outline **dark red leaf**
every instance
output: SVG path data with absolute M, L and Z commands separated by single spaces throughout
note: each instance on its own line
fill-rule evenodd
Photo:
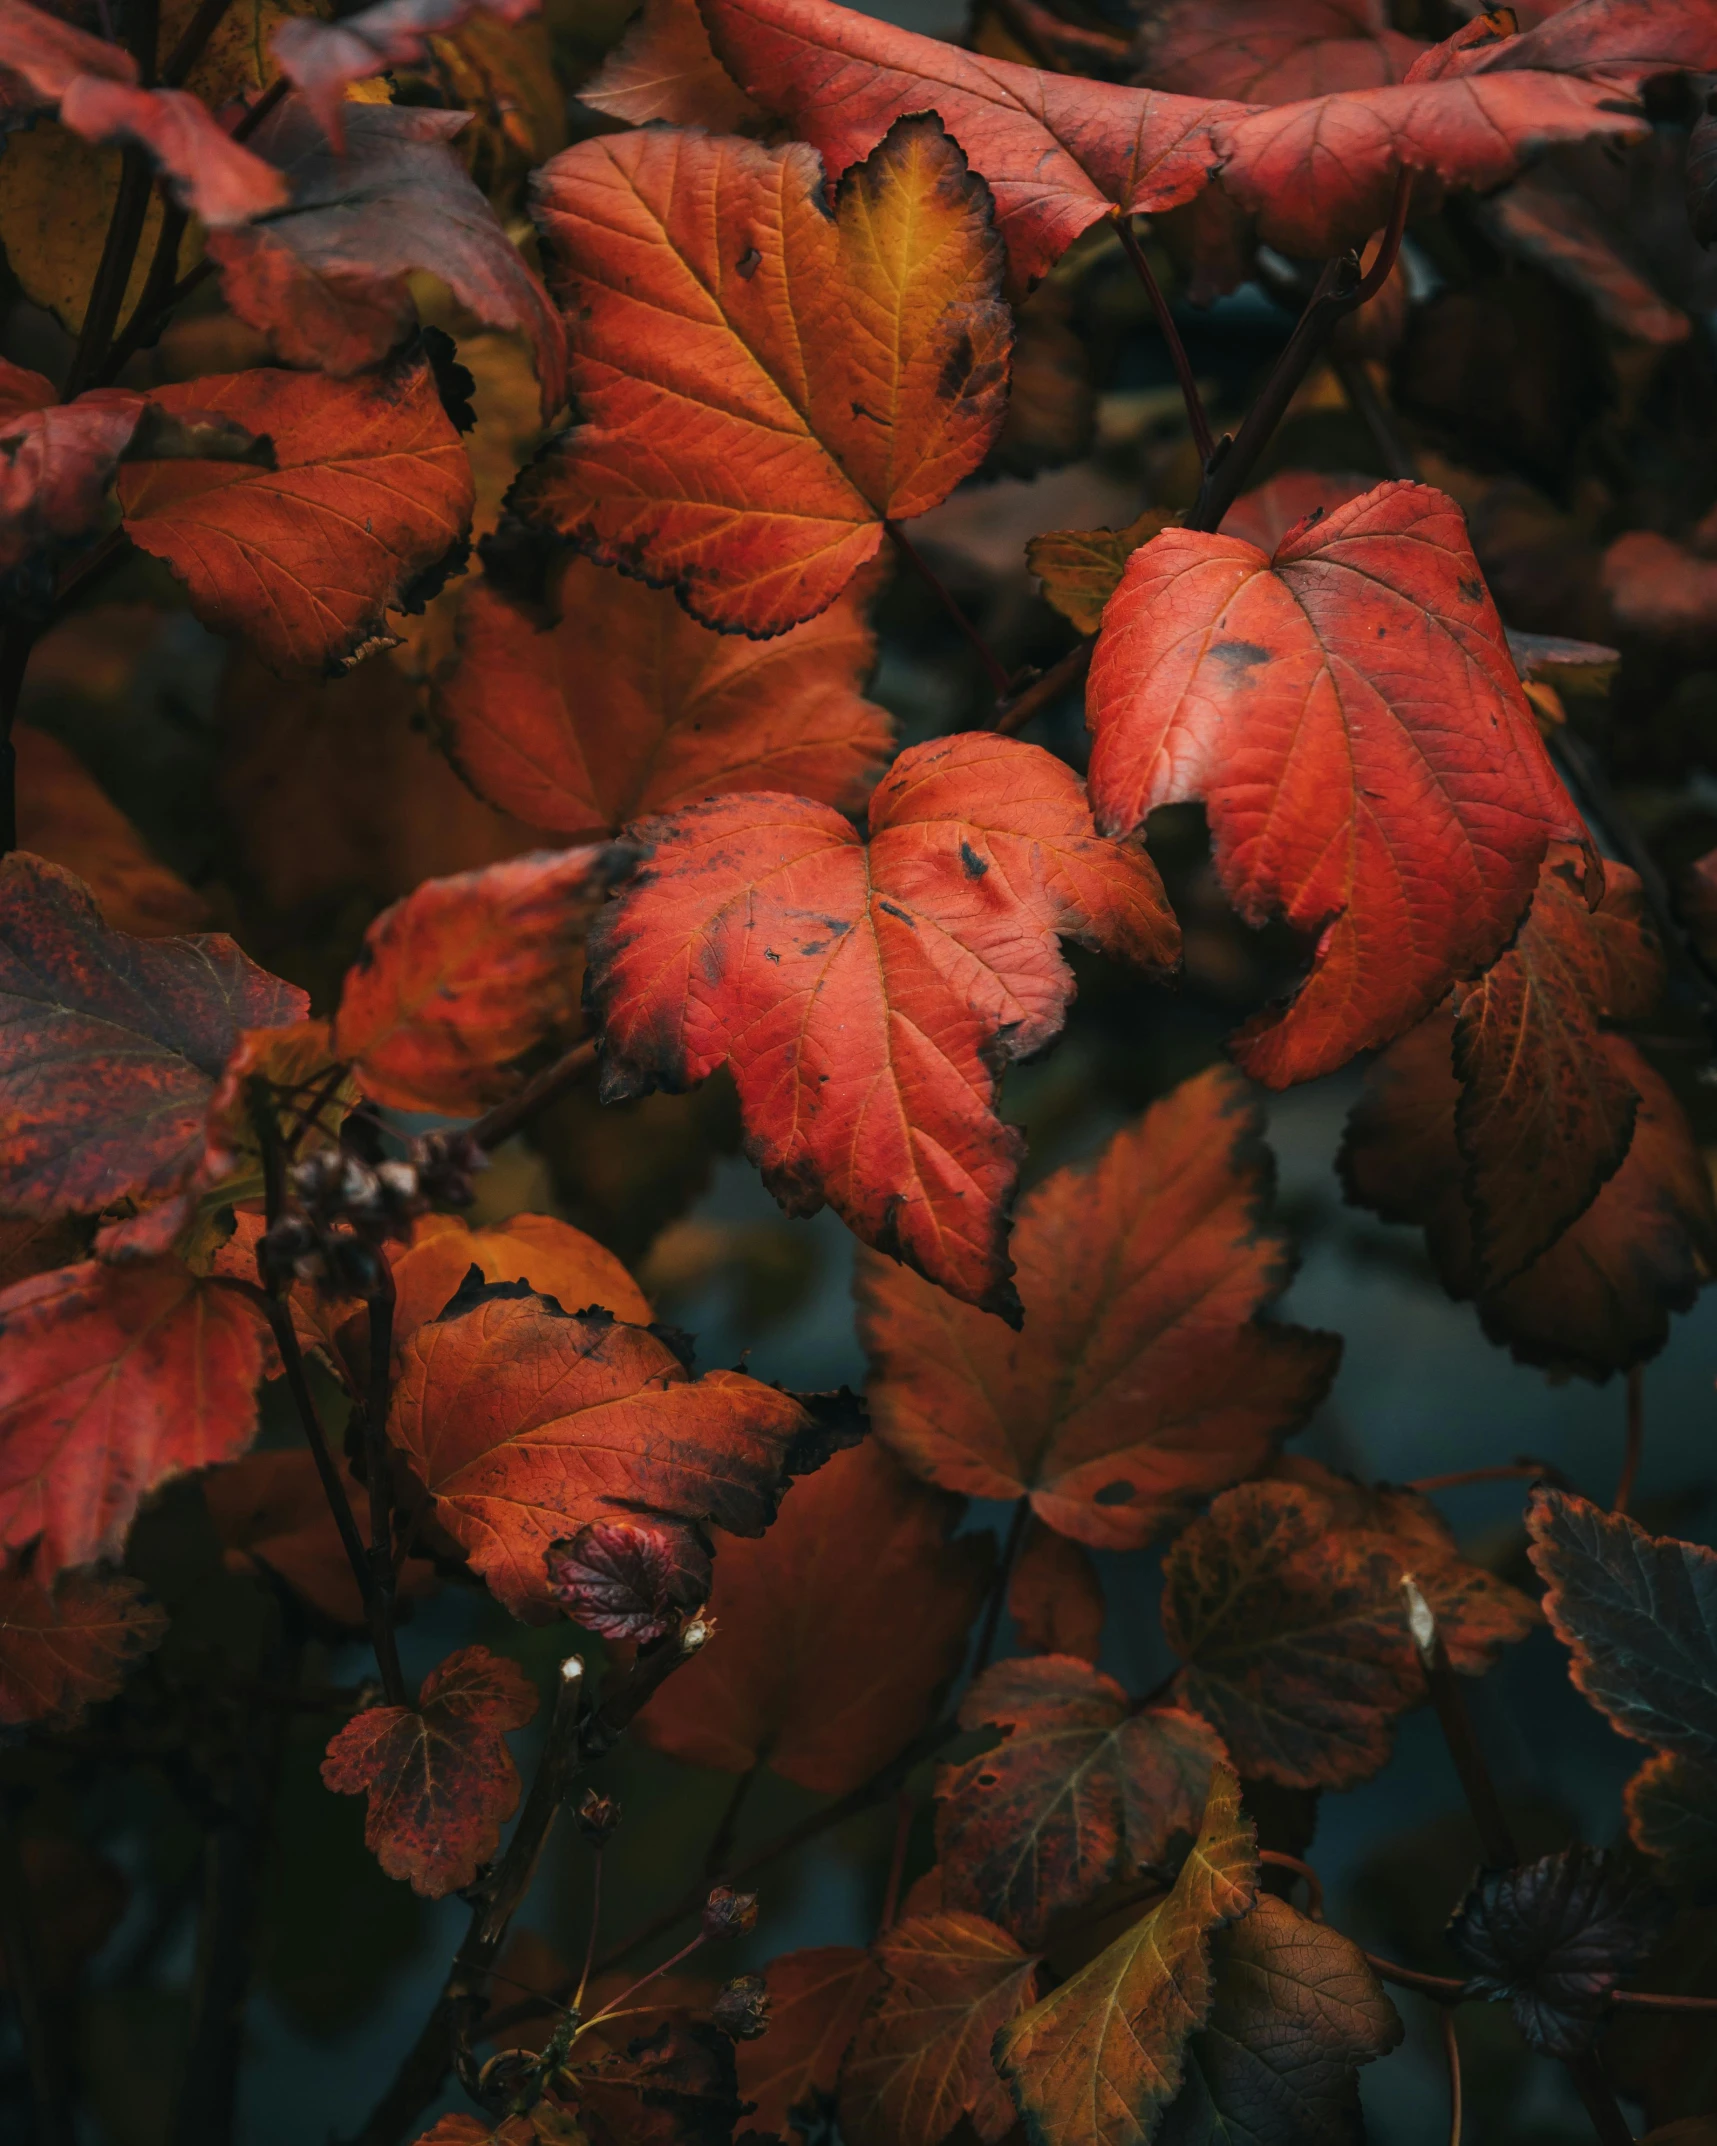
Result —
M 526 1726 L 537 1710 L 537 1693 L 522 1669 L 478 1645 L 455 1651 L 425 1679 L 416 1707 L 372 1707 L 349 1722 L 329 1741 L 321 1778 L 336 1793 L 367 1794 L 366 1841 L 388 1876 L 408 1880 L 415 1892 L 436 1899 L 470 1884 L 498 1847 L 501 1827 L 517 1805 L 520 1778 L 503 1733 Z
M 44 377 L 0 359 L 0 575 L 11 571 L 43 544 L 85 536 L 98 521 L 106 490 L 145 409 L 145 397 L 129 389 L 92 390 L 69 404 L 60 404 L 53 384 Z
M 765 1972 L 771 2018 L 765 2036 L 736 2050 L 739 2090 L 754 2106 L 758 2127 L 786 2138 L 791 2111 L 813 2106 L 813 2097 L 833 2095 L 842 2064 L 861 2016 L 881 1986 L 882 1972 L 868 1951 L 839 1945 L 790 1952 L 772 1961 Z
M 144 149 L 163 170 L 172 196 L 212 231 L 224 231 L 281 208 L 289 194 L 283 176 L 250 148 L 234 141 L 197 95 L 178 89 L 143 89 L 109 78 L 83 74 L 67 86 L 58 109 L 62 123 L 91 142 L 131 142 Z
M 131 1663 L 160 1643 L 167 1628 L 167 1614 L 148 1599 L 140 1585 L 130 1578 L 85 1572 L 64 1573 L 52 1590 L 16 1568 L 0 1575 L 0 1727 L 41 1721 L 62 1727 L 76 1720 L 88 1705 L 116 1694 Z
M 1088 1552 L 1079 1544 L 1050 1530 L 1034 1516 L 1010 1581 L 1007 1602 L 1019 1643 L 1026 1651 L 1067 1655 L 1093 1663 L 1099 1655 L 1105 1612 L 1102 1584 Z
M 692 1527 L 628 1515 L 589 1523 L 572 1539 L 551 1544 L 547 1552 L 548 1592 L 569 1617 L 603 1638 L 643 1643 L 659 1638 L 685 1614 L 706 1602 L 712 1583 L 711 1559 Z
M 1400 82 L 1426 44 L 1391 28 L 1382 0 L 1171 0 L 1147 17 L 1140 36 L 1139 74 L 1154 87 L 1187 95 L 1228 98 L 1269 105 Z

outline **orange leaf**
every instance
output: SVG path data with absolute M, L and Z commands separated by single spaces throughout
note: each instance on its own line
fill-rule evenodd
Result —
M 1258 1112 L 1233 1070 L 1218 1067 L 1187 1082 L 1112 1141 L 1095 1163 L 1059 1171 L 1022 1201 L 1011 1244 L 1026 1321 L 1019 1336 L 1003 1340 L 984 1318 L 910 1276 L 868 1258 L 861 1267 L 862 1330 L 875 1367 L 869 1395 L 879 1434 L 917 1471 L 947 1488 L 994 1499 L 1028 1496 L 1044 1523 L 1093 1547 L 1140 1548 L 1183 1516 L 1192 1503 L 1256 1470 L 1323 1397 L 1339 1355 L 1336 1339 L 1259 1319 L 1291 1273 L 1287 1240 L 1263 1224 L 1273 1171 Z
M 789 1212 L 812 1213 L 827 1199 L 855 1231 L 967 1300 L 1014 1312 L 1004 1230 L 1023 1141 L 993 1113 L 1001 1065 L 1039 1050 L 1054 1037 L 1072 987 L 1056 936 L 1078 937 L 1154 967 L 1169 964 L 1179 935 L 1143 849 L 1097 839 L 1078 778 L 1039 747 L 972 733 L 906 751 L 871 796 L 869 845 L 832 809 L 796 798 L 741 796 L 699 805 L 639 829 L 649 861 L 592 933 L 589 991 L 604 1013 L 604 1098 L 686 1086 L 728 1062 L 736 1079 L 753 1157 Z
M 974 1914 L 947 1912 L 902 1922 L 878 1941 L 876 1955 L 888 1978 L 883 1993 L 861 2024 L 843 2070 L 839 2105 L 842 2137 L 853 2146 L 939 2146 L 964 2118 L 981 2146 L 994 2146 L 1014 2127 L 1014 2108 L 991 2062 L 990 2047 L 997 2032 L 1035 2000 L 1038 1964 L 1003 1931 Z
M 264 1331 L 261 1314 L 231 1286 L 199 1279 L 174 1260 L 117 1266 L 89 1262 L 26 1279 L 0 1295 L 0 1544 L 17 1551 L 39 1538 L 33 1571 L 44 1582 L 66 1567 L 117 1554 L 143 1495 L 178 1473 L 235 1457 L 253 1440 Z
M 128 1194 L 143 1198 L 172 1189 L 202 1152 L 207 1106 L 243 1028 L 297 1019 L 307 1004 L 304 993 L 259 969 L 225 935 L 164 939 L 137 939 L 104 925 L 90 892 L 69 871 L 16 851 L 0 862 L 0 1099 L 6 1136 L 0 1174 L 0 1206 L 18 1214 L 91 1213 Z
M 1134 554 L 1107 613 L 1091 671 L 1091 795 L 1102 825 L 1130 829 L 1160 804 L 1205 799 L 1222 884 L 1250 924 L 1277 914 L 1318 939 L 1311 974 L 1286 1009 L 1257 1016 L 1235 1039 L 1240 1063 L 1273 1087 L 1311 1078 L 1402 1032 L 1459 978 L 1486 966 L 1503 950 L 1528 902 L 1549 837 L 1581 841 L 1583 826 L 1549 764 L 1454 500 L 1423 485 L 1390 482 L 1287 534 L 1272 558 L 1236 537 L 1170 529 Z
M 513 1614 L 541 1622 L 552 1610 L 544 1559 L 550 1544 L 618 1511 L 643 1509 L 748 1535 L 767 1528 L 810 1422 L 795 1398 L 735 1372 L 715 1371 L 696 1381 L 657 1335 L 595 1312 L 573 1317 L 523 1284 L 468 1284 L 438 1318 L 420 1327 L 403 1350 L 389 1433 L 429 1492 L 437 1518 L 464 1548 L 473 1567 Z
M 589 916 L 629 853 L 597 847 L 533 854 L 426 883 L 387 910 L 368 928 L 360 958 L 346 976 L 334 1028 L 336 1050 L 356 1064 L 363 1087 L 374 1100 L 401 1109 L 472 1114 L 517 1090 L 513 1062 L 572 1016 L 577 978 L 574 957 Z
M 701 0 L 716 52 L 740 87 L 817 149 L 837 176 L 866 156 L 902 116 L 934 110 L 993 191 L 1014 282 L 1022 291 L 1038 280 L 1082 231 L 1118 210 L 1153 214 L 1189 201 L 1205 187 L 1214 163 L 1211 122 L 1240 108 L 1051 73 L 963 51 L 951 43 L 912 33 L 825 0 Z
M 437 1899 L 471 1884 L 499 1847 L 501 1826 L 517 1806 L 520 1778 L 503 1733 L 529 1724 L 537 1709 L 537 1692 L 520 1667 L 479 1645 L 457 1650 L 425 1679 L 416 1707 L 373 1707 L 347 1723 L 330 1741 L 321 1771 L 326 1786 L 342 1794 L 367 1793 L 366 1842 L 389 1877 L 408 1880 L 416 1893 Z
M 875 648 L 856 593 L 849 589 L 817 617 L 766 643 L 713 632 L 694 621 L 667 593 L 573 558 L 558 578 L 546 623 L 486 583 L 469 590 L 460 612 L 458 663 L 438 688 L 434 706 L 450 755 L 479 795 L 528 823 L 567 837 L 615 831 L 640 814 L 669 811 L 705 796 L 739 790 L 782 790 L 850 811 L 860 806 L 889 753 L 891 719 L 858 690 L 875 663 Z
M 1405 172 L 1450 188 L 1486 191 L 1513 177 L 1529 158 L 1557 145 L 1602 137 L 1613 143 L 1641 139 L 1650 126 L 1613 85 L 1536 71 L 1502 74 L 1464 74 L 1317 97 L 1213 123 L 1211 134 L 1224 190 L 1242 209 L 1256 215 L 1259 237 L 1295 257 L 1317 259 L 1360 245 L 1386 221 L 1398 176 Z
M 219 631 L 243 634 L 272 667 L 323 669 L 354 661 L 385 633 L 385 612 L 420 601 L 413 588 L 464 539 L 475 499 L 470 467 L 423 358 L 404 358 L 380 373 L 349 381 L 264 368 L 159 388 L 150 399 L 169 414 L 192 408 L 218 412 L 273 440 L 278 468 L 269 471 L 234 462 L 168 461 L 125 465 L 118 480 L 126 534 L 185 581 L 198 617 Z
M 675 590 L 706 625 L 767 638 L 824 610 L 880 547 L 885 519 L 905 520 L 937 504 L 981 462 L 1004 417 L 1012 319 L 997 299 L 1003 259 L 987 191 L 933 118 L 904 121 L 824 209 L 822 166 L 804 145 L 768 150 L 737 139 L 655 128 L 588 140 L 554 158 L 533 177 L 533 201 L 555 291 L 572 323 L 571 387 L 585 422 L 556 438 L 508 496 L 512 510 L 604 561 Z
M 1530 1599 L 1460 1557 L 1451 1531 L 1427 1501 L 1408 1491 L 1366 1491 L 1305 1460 L 1284 1463 L 1277 1479 L 1242 1484 L 1226 1493 L 1178 1539 L 1164 1562 L 1163 1630 L 1189 1665 L 1175 1685 L 1177 1696 L 1219 1730 L 1238 1769 L 1292 1787 L 1347 1787 L 1376 1773 L 1388 1757 L 1394 1719 L 1426 1696 L 1424 1680 L 1406 1623 L 1400 1580 L 1411 1573 L 1429 1600 L 1456 1668 L 1481 1672 L 1502 1644 L 1522 1637 L 1536 1618 Z
M 158 1645 L 167 1628 L 167 1614 L 148 1599 L 138 1583 L 126 1577 L 77 1572 L 64 1574 L 52 1591 L 15 1569 L 0 1575 L 0 1726 L 45 1720 L 57 1726 L 74 1722 L 88 1705 L 116 1694 L 132 1661 Z
M 1033 1516 L 1009 1584 L 1007 1605 L 1020 1646 L 1029 1652 L 1069 1655 L 1093 1664 L 1098 1657 L 1106 1614 L 1101 1579 L 1088 1552 L 1079 1544 L 1051 1530 Z
M 1103 2146 L 1147 2146 L 1184 2075 L 1187 2039 L 1208 2017 L 1214 1994 L 1210 1935 L 1246 1912 L 1255 1897 L 1257 1869 L 1253 1826 L 1241 1813 L 1238 1783 L 1225 1765 L 1216 1767 L 1199 1837 L 1168 1896 L 1035 2007 L 1000 2030 L 995 2047 L 996 2064 L 1010 2085 L 1032 2138 L 1101 2141 Z
M 1337 91 L 1353 91 L 1398 82 L 1426 47 L 1423 41 L 1390 28 L 1381 0 L 1171 0 L 1148 18 L 1140 37 L 1139 76 L 1154 87 L 1187 95 L 1221 97 L 1274 105 Z
M 713 134 L 753 134 L 763 130 L 767 119 L 716 59 L 696 0 L 645 0 L 644 6 L 594 78 L 578 90 L 579 102 L 635 126 L 657 121 L 682 126 L 702 126 Z
M 1057 1916 L 1090 1901 L 1112 1882 L 1136 1878 L 1142 1866 L 1162 1866 L 1176 1836 L 1194 1832 L 1223 1746 L 1202 1720 L 1176 1707 L 1134 1707 L 1118 1684 L 1071 1656 L 1050 1656 L 993 1665 L 978 1678 L 960 1705 L 962 1728 L 1000 1728 L 1006 1740 L 971 1760 L 941 1769 L 937 1782 L 937 1841 L 945 1905 L 981 1913 L 1028 1944 L 1042 1941 Z
M 1594 912 L 1587 905 L 1581 854 L 1557 847 L 1547 857 L 1531 909 L 1513 945 L 1484 975 L 1455 993 L 1454 1067 L 1462 1086 L 1455 1116 L 1478 1269 L 1487 1287 L 1505 1281 L 1535 1260 L 1592 1201 L 1621 1165 L 1633 1135 L 1638 1093 L 1600 1039 L 1599 1020 L 1639 1018 L 1650 1012 L 1663 983 L 1663 957 L 1646 919 L 1637 876 L 1623 864 L 1607 863 L 1603 904 Z
M 867 1440 L 794 1487 L 762 1540 L 722 1546 L 708 1606 L 718 1635 L 696 1675 L 670 1680 L 639 1717 L 639 1731 L 650 1743 L 687 1762 L 743 1773 L 764 1759 L 778 1774 L 823 1794 L 846 1794 L 895 1757 L 928 1722 L 937 1695 L 961 1667 L 967 1633 L 982 1596 L 988 1561 L 978 1540 L 950 1541 L 958 1504 L 916 1483 Z
M 1601 1035 L 1596 1045 L 1616 1077 L 1639 1096 L 1632 1139 L 1622 1164 L 1580 1216 L 1530 1266 L 1496 1288 L 1479 1289 L 1455 1120 L 1462 1093 L 1452 1068 L 1452 1016 L 1442 1009 L 1399 1040 L 1368 1072 L 1365 1090 L 1350 1119 L 1339 1164 L 1349 1200 L 1390 1220 L 1421 1224 L 1442 1285 L 1458 1299 L 1474 1295 L 1486 1333 L 1524 1362 L 1600 1380 L 1655 1355 L 1668 1339 L 1668 1313 L 1686 1309 L 1717 1268 L 1717 1205 L 1703 1158 L 1675 1095 L 1634 1046 L 1619 1036 Z
M 110 928 L 146 938 L 192 931 L 209 920 L 206 900 L 153 855 L 131 823 L 59 739 L 22 722 L 13 731 L 18 792 L 18 846 L 83 879 Z
M 834 2094 L 841 2066 L 861 2016 L 881 1985 L 881 1971 L 868 1952 L 849 1946 L 809 1948 L 783 1955 L 768 1963 L 766 1979 L 770 2010 L 767 2034 L 735 2045 L 739 2092 L 755 2105 L 755 2124 L 761 2131 L 786 2136 L 790 2112 L 811 2104 L 813 2096 Z

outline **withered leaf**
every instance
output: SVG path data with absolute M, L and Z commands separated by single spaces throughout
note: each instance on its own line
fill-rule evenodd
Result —
M 753 2104 L 758 2128 L 786 2136 L 790 2112 L 810 2106 L 816 2096 L 832 2097 L 846 2053 L 863 2013 L 882 1985 L 882 1971 L 869 1951 L 844 1945 L 791 1951 L 770 1962 L 765 1975 L 770 2010 L 767 2034 L 735 2050 L 740 2092 Z
M 39 1720 L 62 1726 L 75 1721 L 89 1704 L 114 1696 L 132 1662 L 158 1645 L 167 1628 L 167 1615 L 132 1578 L 85 1571 L 63 1573 L 51 1589 L 16 1567 L 0 1575 L 0 1725 L 11 1727 Z

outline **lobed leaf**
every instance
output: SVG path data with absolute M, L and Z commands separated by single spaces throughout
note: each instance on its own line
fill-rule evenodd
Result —
M 1141 1548 L 1212 1492 L 1256 1470 L 1323 1398 L 1340 1349 L 1334 1338 L 1265 1322 L 1261 1316 L 1291 1275 L 1288 1241 L 1264 1222 L 1274 1168 L 1261 1137 L 1262 1116 L 1232 1069 L 1213 1069 L 1185 1083 L 1112 1141 L 1094 1163 L 1059 1171 L 1022 1200 L 1011 1243 L 1025 1323 L 1017 1338 L 999 1338 L 986 1319 L 909 1274 L 866 1259 L 860 1267 L 861 1328 L 875 1368 L 869 1393 L 879 1433 L 916 1471 L 950 1489 L 992 1498 L 1028 1497 L 1044 1523 L 1096 1548 Z
M 18 1214 L 91 1213 L 129 1194 L 142 1199 L 170 1190 L 202 1153 L 207 1107 L 243 1029 L 297 1018 L 307 1004 L 303 993 L 258 968 L 224 935 L 142 940 L 106 926 L 88 889 L 74 875 L 25 852 L 0 859 L 0 1096 L 6 1138 L 0 1151 L 0 1208 Z
M 992 1665 L 976 1680 L 960 1706 L 962 1728 L 999 1728 L 1005 1740 L 971 1760 L 938 1771 L 936 1834 L 944 1905 L 981 1914 L 1027 1944 L 1041 1943 L 1058 1917 L 1095 1899 L 1109 1885 L 1167 1865 L 1172 1844 L 1195 1834 L 1224 1747 L 1202 1720 L 1176 1707 L 1134 1707 L 1118 1684 L 1074 1657 L 1050 1656 Z
M 470 1115 L 511 1094 L 519 1085 L 513 1062 L 573 1016 L 577 949 L 593 911 L 631 854 L 613 846 L 535 852 L 475 871 L 425 882 L 370 924 L 359 959 L 345 977 L 333 1030 L 337 1051 L 354 1063 L 367 1094 L 389 1107 Z
M 0 1575 L 0 1726 L 11 1728 L 36 1721 L 62 1727 L 77 1721 L 87 1706 L 116 1695 L 132 1662 L 158 1645 L 166 1632 L 167 1616 L 131 1578 L 85 1571 L 64 1573 L 52 1588 L 15 1567 Z
M 618 46 L 608 56 L 594 78 L 579 89 L 579 101 L 634 126 L 659 121 L 678 126 L 701 126 L 714 134 L 757 134 L 767 130 L 767 117 L 738 86 L 715 55 L 696 0 L 646 0 Z
M 929 1721 L 936 1698 L 958 1672 L 987 1578 L 987 1547 L 977 1539 L 951 1540 L 959 1503 L 912 1481 L 887 1454 L 868 1441 L 836 1456 L 794 1489 L 762 1539 L 722 1546 L 708 1605 L 721 1638 L 694 1676 L 670 1680 L 638 1717 L 643 1739 L 683 1761 L 738 1773 L 764 1762 L 786 1778 L 822 1794 L 847 1794 L 895 1757 Z
M 162 559 L 186 585 L 196 614 L 217 631 L 240 633 L 275 669 L 344 667 L 385 637 L 385 613 L 417 602 L 412 586 L 463 541 L 475 497 L 469 465 L 423 358 L 403 357 L 385 371 L 350 381 L 266 368 L 161 387 L 151 401 L 171 413 L 194 407 L 226 415 L 273 439 L 278 467 L 269 471 L 234 463 L 178 460 L 126 466 L 117 480 L 126 533 L 142 550 Z
M 833 2097 L 841 2066 L 864 2011 L 882 1986 L 882 1971 L 869 1951 L 847 1945 L 803 1949 L 778 1956 L 765 1969 L 770 2016 L 767 2034 L 735 2048 L 739 2090 L 754 2106 L 755 2123 L 764 2132 L 786 2136 L 791 2112 L 813 2106 L 817 2097 Z
M 523 1283 L 468 1281 L 440 1316 L 419 1327 L 403 1348 L 388 1433 L 431 1498 L 434 1513 L 505 1607 L 530 1621 L 544 1622 L 553 1609 L 544 1561 L 549 1545 L 621 1510 L 643 1510 L 754 1535 L 768 1527 L 810 1421 L 798 1400 L 738 1373 L 717 1371 L 694 1381 L 675 1352 L 652 1332 L 592 1311 L 573 1316 Z
M 833 809 L 798 798 L 742 795 L 701 804 L 639 828 L 647 860 L 592 933 L 588 994 L 603 1014 L 603 1099 L 688 1086 L 727 1062 L 737 1083 L 751 1154 L 788 1212 L 812 1213 L 827 1200 L 854 1231 L 968 1301 L 1017 1317 L 1004 1237 L 1023 1142 L 994 1113 L 1001 1066 L 1043 1048 L 1056 1033 L 1072 987 L 1056 938 L 1075 937 L 1155 967 L 1173 960 L 1179 936 L 1143 848 L 1098 839 L 1077 777 L 1042 749 L 979 733 L 910 748 L 870 798 L 868 844 Z
M 1391 28 L 1382 0 L 1172 0 L 1149 15 L 1139 36 L 1139 76 L 1158 89 L 1270 105 L 1398 83 L 1426 47 L 1423 41 Z
M 264 1323 L 251 1301 L 224 1283 L 200 1279 L 175 1260 L 162 1259 L 118 1266 L 91 1261 L 22 1280 L 0 1295 L 0 1545 L 15 1552 L 36 1543 L 33 1576 L 45 1584 L 66 1568 L 117 1555 L 143 1496 L 177 1474 L 235 1457 L 249 1446 L 256 1429 L 256 1386 L 262 1370 Z
M 1003 1931 L 971 1913 L 947 1912 L 902 1921 L 879 1939 L 874 1952 L 887 1980 L 858 2029 L 842 2071 L 839 2106 L 842 2137 L 853 2146 L 939 2146 L 963 2120 L 981 2146 L 994 2146 L 1015 2126 L 1014 2108 L 990 2058 L 991 2044 L 999 2031 L 1035 2000 L 1038 1964 Z
M 700 626 L 669 594 L 575 558 L 558 572 L 546 622 L 486 583 L 471 589 L 460 610 L 458 661 L 436 688 L 435 713 L 451 758 L 478 794 L 527 823 L 570 838 L 616 831 L 640 815 L 672 811 L 707 796 L 735 791 L 782 790 L 850 811 L 860 807 L 889 753 L 893 729 L 886 711 L 861 696 L 860 687 L 875 664 L 875 647 L 856 591 L 849 589 L 816 617 L 765 643 Z
M 1012 320 L 997 298 L 1003 259 L 987 192 L 935 119 L 904 120 L 825 206 L 821 163 L 802 143 L 771 151 L 734 138 L 653 128 L 581 142 L 535 173 L 531 193 L 554 291 L 572 322 L 571 386 L 585 422 L 556 437 L 508 497 L 514 513 L 602 560 L 675 591 L 705 625 L 766 639 L 825 610 L 880 547 L 885 522 L 924 513 L 980 464 L 1003 418 Z M 660 422 L 666 396 L 676 411 L 671 430 Z
M 1271 556 L 1232 536 L 1169 529 L 1133 555 L 1106 615 L 1090 678 L 1091 796 L 1101 826 L 1124 831 L 1166 802 L 1205 800 L 1222 885 L 1250 924 L 1278 915 L 1316 940 L 1311 973 L 1285 1010 L 1256 1016 L 1233 1045 L 1244 1068 L 1274 1087 L 1313 1077 L 1402 1032 L 1454 983 L 1501 954 L 1528 903 L 1549 839 L 1583 840 L 1581 821 L 1550 767 L 1455 502 L 1426 486 L 1391 482 L 1289 532 Z
M 997 2064 L 1012 2091 L 1032 2146 L 1075 2138 L 1100 2146 L 1148 2146 L 1185 2075 L 1187 2040 L 1208 2018 L 1215 1992 L 1210 1937 L 1248 1911 L 1256 1894 L 1255 1840 L 1251 1822 L 1241 1813 L 1238 1782 L 1224 1765 L 1213 1776 L 1200 1832 L 1170 1894 L 1046 1998 L 1002 2029 L 994 2045 Z
M 365 1840 L 388 1876 L 409 1881 L 415 1893 L 435 1899 L 470 1885 L 499 1847 L 501 1827 L 519 1802 L 519 1774 L 503 1735 L 528 1724 L 537 1711 L 537 1691 L 520 1667 L 477 1645 L 455 1651 L 425 1679 L 416 1707 L 379 1706 L 358 1714 L 330 1739 L 321 1774 L 330 1790 L 367 1797 Z

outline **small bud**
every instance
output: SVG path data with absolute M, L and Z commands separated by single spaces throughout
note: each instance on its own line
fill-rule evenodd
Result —
M 577 1809 L 576 1821 L 582 1834 L 595 1847 L 602 1847 L 619 1826 L 622 1814 L 620 1806 L 615 1799 L 587 1789 Z
M 757 2039 L 766 2032 L 770 2021 L 770 2002 L 764 1978 L 757 1974 L 747 1974 L 731 1980 L 722 1987 L 713 2002 L 711 2016 L 714 2025 L 733 2041 Z
M 1429 1669 L 1434 1657 L 1437 1638 L 1437 1626 L 1433 1611 L 1413 1575 L 1403 1575 L 1400 1583 L 1405 1597 L 1408 1626 L 1416 1649 L 1423 1664 Z
M 475 1199 L 474 1177 L 487 1165 L 487 1156 L 465 1131 L 428 1133 L 412 1143 L 410 1152 L 422 1196 L 437 1206 L 453 1208 L 469 1207 Z
M 700 1617 L 689 1623 L 681 1634 L 680 1643 L 683 1654 L 690 1655 L 700 1650 L 714 1632 L 714 1619 Z
M 702 1914 L 702 1930 L 705 1938 L 716 1939 L 746 1934 L 754 1928 L 757 1919 L 758 1903 L 756 1894 L 740 1893 L 724 1885 L 716 1885 L 708 1894 Z

